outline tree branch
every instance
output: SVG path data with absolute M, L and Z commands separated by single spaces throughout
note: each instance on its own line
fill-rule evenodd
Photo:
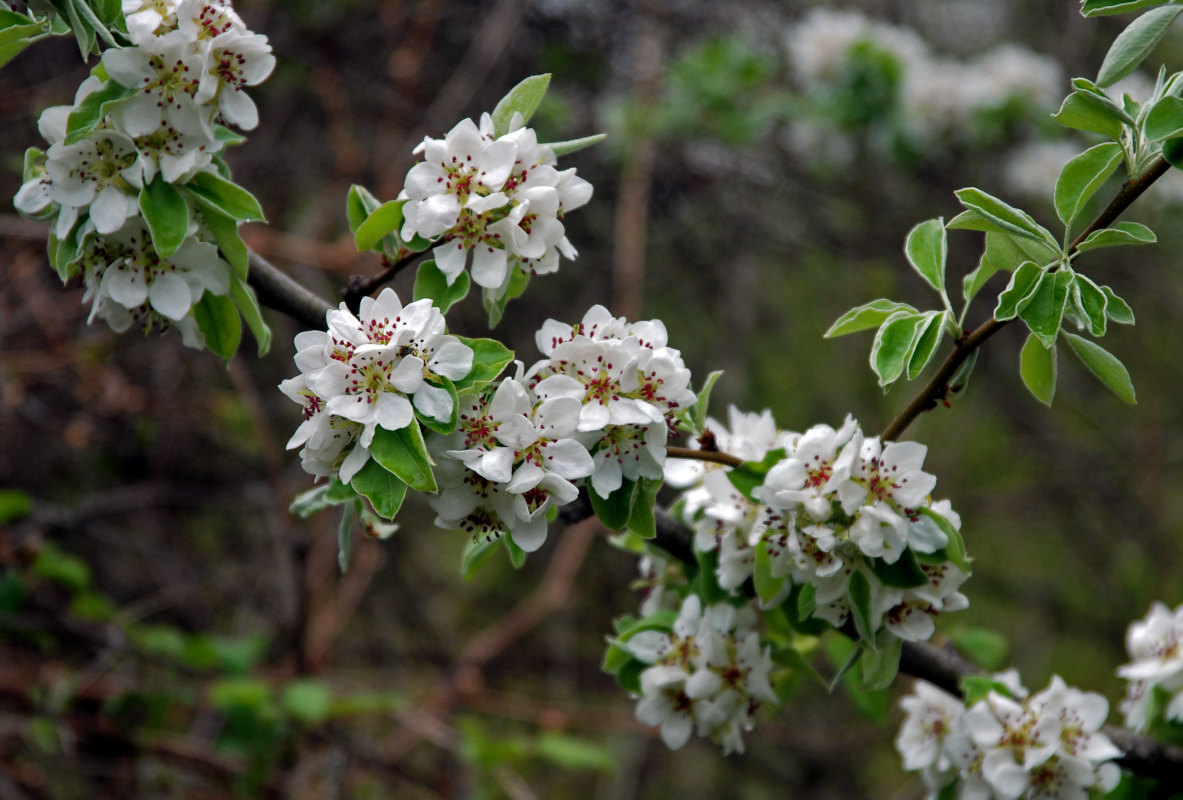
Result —
M 352 275 L 342 294 L 343 299 L 347 307 L 355 313 L 359 310 L 361 299 L 369 294 L 382 285 L 392 280 L 399 272 L 424 254 L 423 252 L 414 252 L 406 251 L 396 260 L 383 259 L 388 266 L 382 272 L 369 276 Z
M 326 328 L 325 313 L 334 307 L 257 254 L 252 251 L 249 256 L 250 269 L 248 282 L 255 289 L 259 302 L 298 321 L 307 329 L 318 330 Z
M 880 435 L 882 441 L 896 440 L 919 415 L 946 400 L 952 391 L 949 382 L 963 363 L 994 334 L 1014 320 L 999 321 L 992 318 L 957 341 L 954 348 L 929 381 L 906 407 L 893 419 Z M 1116 219 L 1159 178 L 1170 170 L 1170 164 L 1160 156 L 1142 175 L 1127 181 L 1108 205 L 1071 243 L 1067 251 L 1068 259 L 1076 254 L 1077 248 L 1091 234 L 1106 227 Z

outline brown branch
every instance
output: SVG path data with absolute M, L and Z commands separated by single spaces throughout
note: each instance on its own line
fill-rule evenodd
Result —
M 397 260 L 383 259 L 388 266 L 382 272 L 369 276 L 352 275 L 342 294 L 343 300 L 348 308 L 356 313 L 360 306 L 361 299 L 392 279 L 403 269 L 425 253 L 419 252 L 403 251 Z
M 727 453 L 716 451 L 696 449 L 667 445 L 666 450 L 667 457 L 696 460 L 721 464 L 734 467 L 744 463 L 743 459 Z
M 250 258 L 249 284 L 254 288 L 260 303 L 295 319 L 307 329 L 318 330 L 326 328 L 325 313 L 334 306 L 315 294 L 257 254 L 252 252 Z
M 930 380 L 913 399 L 889 424 L 879 436 L 884 441 L 896 440 L 921 413 L 936 407 L 938 403 L 945 401 L 953 390 L 948 384 L 961 365 L 995 333 L 1014 320 L 1001 321 L 990 319 L 955 343 L 955 347 Z M 1106 227 L 1116 219 L 1159 178 L 1170 170 L 1170 164 L 1160 156 L 1141 176 L 1127 181 L 1108 205 L 1071 243 L 1067 251 L 1068 259 L 1074 256 L 1080 244 L 1091 234 Z

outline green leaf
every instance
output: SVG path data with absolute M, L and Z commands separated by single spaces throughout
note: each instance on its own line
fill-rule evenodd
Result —
M 1020 354 L 1020 374 L 1025 385 L 1034 397 L 1042 403 L 1050 406 L 1053 400 L 1057 378 L 1057 369 L 1056 348 L 1054 344 L 1049 348 L 1043 344 L 1038 336 L 1032 333 L 1027 338 Z
M 500 539 L 470 541 L 466 546 L 461 559 L 461 574 L 464 581 L 468 582 L 489 559 L 500 545 Z
M 1087 322 L 1090 332 L 1095 336 L 1103 336 L 1107 328 L 1107 319 L 1106 310 L 1108 303 L 1107 299 L 1103 291 L 1087 277 L 1078 273 L 1072 287 L 1071 297 L 1074 307 L 1083 320 Z
M 0 524 L 9 524 L 30 514 L 33 509 L 33 499 L 27 492 L 16 489 L 0 489 Z
M 230 296 L 254 337 L 257 344 L 257 353 L 259 357 L 266 355 L 270 347 L 272 335 L 271 331 L 263 319 L 261 309 L 254 291 L 248 284 L 236 275 L 231 275 Z
M 632 505 L 626 525 L 629 530 L 644 539 L 652 539 L 656 537 L 656 528 L 654 512 L 654 507 L 656 503 L 656 495 L 662 484 L 661 479 L 649 479 L 641 478 L 638 482 L 638 487 Z
M 1014 272 L 1008 285 L 999 297 L 994 313 L 994 318 L 999 321 L 1006 321 L 1014 318 L 1030 299 L 1037 288 L 1044 271 L 1041 267 L 1033 262 L 1028 261 L 1024 263 Z
M 755 501 L 751 494 L 755 488 L 762 485 L 769 470 L 786 457 L 784 448 L 778 448 L 767 453 L 761 461 L 753 461 L 745 462 L 726 471 L 726 476 L 735 488 L 748 499 Z
M 918 313 L 916 309 L 910 305 L 886 299 L 878 299 L 847 311 L 837 320 L 824 335 L 824 338 L 831 338 L 880 326 L 885 321 L 898 311 L 905 311 L 911 313 Z
M 692 411 L 692 418 L 696 431 L 702 432 L 705 428 L 710 396 L 714 385 L 723 374 L 723 370 L 715 370 L 708 375 L 696 396 L 696 401 Z
M 1051 117 L 1065 127 L 1072 129 L 1101 134 L 1118 142 L 1122 139 L 1124 127 L 1121 117 L 1110 109 L 1084 99 L 1081 92 L 1076 92 L 1067 96 L 1058 112 Z
M 877 376 L 881 387 L 887 387 L 902 375 L 915 348 L 923 327 L 928 322 L 929 314 L 909 314 L 905 312 L 898 312 L 882 325 L 877 332 L 872 346 L 870 358 L 871 367 Z
M 382 203 L 367 189 L 359 184 L 352 184 L 348 193 L 346 204 L 347 219 L 352 233 L 356 234 L 357 230 L 365 221 Z
M 43 26 L 38 23 L 29 23 L 28 18 L 10 11 L 18 19 L 23 20 L 24 24 L 14 24 L 0 29 L 0 67 L 12 60 L 30 44 L 47 35 Z
M 551 77 L 549 73 L 526 78 L 509 91 L 496 105 L 491 115 L 494 127 L 494 137 L 500 137 L 509 132 L 511 120 L 515 112 L 521 113 L 523 120 L 523 124 L 527 124 L 545 96 Z
M 457 335 L 458 340 L 473 350 L 473 367 L 469 375 L 454 382 L 457 391 L 462 392 L 469 389 L 478 390 L 495 380 L 509 363 L 513 361 L 514 352 L 498 341 L 486 338 L 469 338 Z
M 607 498 L 602 497 L 593 489 L 589 490 L 588 494 L 595 512 L 600 521 L 610 530 L 619 530 L 625 527 L 630 519 L 638 484 L 632 480 L 623 479 L 620 487 L 609 494 Z
M 861 571 L 857 570 L 851 575 L 849 589 L 851 612 L 861 643 L 873 650 L 877 649 L 876 638 L 879 620 L 874 613 L 871 587 L 868 579 Z
M 616 758 L 604 744 L 554 732 L 545 732 L 540 735 L 535 743 L 535 752 L 539 758 L 551 762 L 564 770 L 575 771 L 585 771 L 592 770 L 608 774 L 616 771 Z
M 1110 47 L 1100 68 L 1096 82 L 1100 86 L 1109 86 L 1128 75 L 1144 61 L 1156 47 L 1183 9 L 1176 6 L 1168 6 L 1149 11 L 1137 18 L 1120 33 Z
M 701 596 L 704 606 L 724 602 L 729 598 L 730 592 L 722 588 L 718 583 L 717 577 L 718 571 L 718 551 L 696 551 L 695 554 L 699 568 L 698 573 L 691 585 L 691 592 L 696 592 Z
M 983 669 L 994 672 L 1003 669 L 1008 662 L 1009 644 L 1005 636 L 995 631 L 982 628 L 965 628 L 952 631 L 950 636 L 956 648 Z
M 1107 301 L 1106 312 L 1110 320 L 1119 324 L 1126 324 L 1131 325 L 1135 324 L 1135 319 L 1133 311 L 1123 298 L 1118 296 L 1107 286 L 1100 287 L 1105 296 Z
M 94 31 L 100 37 L 111 47 L 115 47 L 119 46 L 115 39 L 103 23 L 95 14 L 85 0 L 69 0 L 80 18 L 85 21 L 87 27 Z
M 1124 126 L 1135 127 L 1137 124 L 1123 106 L 1113 101 L 1103 89 L 1089 79 L 1077 77 L 1071 81 L 1077 96 L 1086 103 L 1093 105 L 1121 121 Z
M 1110 227 L 1094 231 L 1076 248 L 1079 253 L 1106 247 L 1116 246 L 1147 244 L 1156 242 L 1157 238 L 1153 231 L 1143 224 L 1134 222 L 1118 222 Z
M 358 226 L 354 232 L 357 249 L 361 252 L 372 250 L 381 251 L 382 240 L 387 236 L 398 231 L 403 223 L 403 208 L 406 200 L 393 200 L 384 203 L 369 214 L 367 218 Z M 398 247 L 396 239 L 393 247 Z
M 907 380 L 913 380 L 923 371 L 935 353 L 949 316 L 948 312 L 931 312 L 928 320 L 922 327 L 918 336 L 907 366 Z
M 409 425 L 394 432 L 378 426 L 369 450 L 371 457 L 413 489 L 429 493 L 437 491 L 437 486 L 432 469 L 432 461 L 425 447 L 420 427 L 418 421 L 412 421 Z
M 963 281 L 963 296 L 967 302 L 971 300 L 994 274 L 1001 271 L 1013 271 L 1029 257 L 1019 248 L 1012 237 L 1005 233 L 992 231 L 986 233 L 985 247 L 977 268 L 967 275 Z
M 281 698 L 280 705 L 289 717 L 306 725 L 314 725 L 323 722 L 328 716 L 331 700 L 331 694 L 327 685 L 320 681 L 308 679 L 294 680 L 284 688 Z
M 190 192 L 208 202 L 224 214 L 238 221 L 264 221 L 265 217 L 257 199 L 249 192 L 240 186 L 213 173 L 207 172 L 199 172 L 184 185 Z
M 222 213 L 210 204 L 198 201 L 202 219 L 212 235 L 223 256 L 232 267 L 239 278 L 246 281 L 249 269 L 249 251 L 239 233 L 239 222 Z
M 865 650 L 860 658 L 861 684 L 862 690 L 870 692 L 884 689 L 892 684 L 899 672 L 899 664 L 902 652 L 903 640 L 895 636 L 891 636 L 889 640 L 877 650 L 871 649 Z
M 1179 169 L 1183 169 L 1183 137 L 1179 137 L 1165 140 L 1161 147 L 1161 153 L 1164 159 L 1171 165 Z
M 1157 102 L 1146 117 L 1144 128 L 1145 135 L 1148 142 L 1158 141 L 1178 137 L 1183 134 L 1183 100 L 1177 97 L 1168 95 Z M 1183 12 L 1182 8 L 1174 10 L 1175 15 Z
M 872 571 L 879 580 L 886 586 L 894 588 L 907 589 L 927 585 L 929 581 L 928 577 L 921 568 L 920 564 L 911 550 L 905 549 L 897 560 L 893 563 L 889 564 L 880 558 L 869 559 Z
M 357 495 L 350 487 L 341 483 L 336 477 L 329 482 L 315 487 L 297 496 L 288 508 L 290 512 L 304 518 L 333 506 L 355 499 Z
M 372 457 L 352 478 L 350 485 L 357 493 L 367 498 L 376 513 L 387 520 L 394 520 L 407 494 L 407 484 L 385 468 Z
M 417 300 L 427 298 L 444 313 L 468 294 L 471 283 L 467 270 L 459 274 L 450 286 L 446 277 L 433 260 L 427 260 L 420 263 L 417 272 L 413 290 L 413 299 Z
M 607 138 L 607 134 L 601 133 L 577 139 L 545 144 L 543 147 L 549 147 L 556 157 L 561 157 L 578 151 L 602 142 Z
M 134 92 L 113 81 L 108 81 L 104 86 L 88 95 L 68 114 L 65 144 L 73 144 L 86 138 L 112 109 L 112 104 L 130 97 Z
M 351 555 L 353 530 L 358 516 L 358 506 L 361 500 L 355 500 L 344 505 L 338 529 L 338 565 L 341 573 L 346 573 Z
M 947 257 L 947 238 L 943 218 L 934 218 L 921 223 L 912 228 L 907 235 L 904 249 L 907 260 L 917 273 L 936 291 L 943 294 L 945 287 L 945 273 Z
M 756 594 L 762 604 L 768 604 L 778 597 L 783 590 L 788 579 L 787 576 L 776 577 L 772 576 L 772 559 L 768 552 L 768 540 L 762 540 L 757 545 L 755 551 L 753 581 Z
M 1095 146 L 1074 157 L 1062 168 L 1055 186 L 1054 203 L 1058 216 L 1068 227 L 1076 219 L 1085 204 L 1122 162 L 1123 154 L 1121 146 L 1115 143 L 1107 142 Z
M 193 306 L 192 313 L 200 331 L 203 335 L 207 349 L 225 360 L 229 360 L 236 352 L 241 341 L 242 331 L 241 321 L 234 302 L 229 296 L 213 294 L 207 290 L 199 302 Z
M 152 181 L 142 187 L 139 196 L 139 207 L 149 229 L 155 251 L 161 258 L 166 258 L 176 252 L 187 236 L 189 227 L 189 207 L 180 191 L 173 185 L 166 182 L 159 171 Z
M 518 297 L 523 293 L 529 281 L 530 276 L 522 270 L 520 266 L 514 266 L 507 288 L 501 296 L 495 298 L 491 297 L 488 291 L 484 292 L 482 300 L 488 316 L 490 329 L 497 326 L 502 318 L 509 302 Z
M 918 509 L 919 514 L 936 523 L 948 540 L 948 544 L 943 555 L 943 559 L 951 562 L 963 572 L 967 574 L 971 573 L 971 561 L 966 552 L 963 539 L 959 531 L 945 518 L 928 507 L 922 507 Z
M 1001 200 L 975 187 L 969 187 L 954 192 L 964 207 L 974 211 L 997 226 L 1015 235 L 1041 240 L 1054 248 L 1058 248 L 1058 243 L 1051 233 L 1026 213 L 1007 204 Z
M 990 692 L 995 692 L 1005 697 L 1012 697 L 1012 692 L 1005 684 L 988 675 L 969 675 L 961 678 L 960 682 L 963 695 L 966 705 L 972 705 L 986 698 Z
M 1033 333 L 1038 336 L 1045 347 L 1053 346 L 1060 330 L 1070 287 L 1075 276 L 1069 269 L 1061 269 L 1054 272 L 1048 270 L 1044 271 L 1035 290 L 1025 302 L 1019 312 L 1019 316 Z
M 525 564 L 528 554 L 513 541 L 511 530 L 508 535 L 502 537 L 501 540 L 505 547 L 512 567 L 516 570 L 521 568 Z
M 1094 342 L 1066 332 L 1065 335 L 1073 351 L 1089 371 L 1124 402 L 1131 405 L 1136 404 L 1136 394 L 1128 372 L 1120 360 Z
M 1082 15 L 1086 17 L 1121 14 L 1161 5 L 1171 0 L 1084 0 L 1081 10 Z

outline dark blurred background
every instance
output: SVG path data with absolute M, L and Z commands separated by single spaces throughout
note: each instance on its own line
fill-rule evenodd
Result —
M 61 286 L 44 259 L 44 227 L 19 219 L 6 199 L 0 209 L 0 790 L 0 798 L 289 796 L 293 797 L 918 798 L 924 793 L 893 753 L 898 689 L 856 703 L 804 681 L 784 711 L 764 717 L 739 757 L 698 739 L 674 754 L 632 718 L 632 702 L 598 666 L 612 617 L 637 609 L 635 558 L 610 548 L 592 525 L 552 531 L 546 546 L 516 573 L 500 555 L 467 584 L 457 574 L 464 536 L 434 529 L 426 503 L 408 503 L 390 540 L 356 540 L 349 572 L 338 574 L 335 515 L 296 520 L 285 509 L 311 482 L 284 446 L 300 414 L 274 387 L 292 373 L 293 322 L 272 314 L 273 352 L 258 360 L 249 341 L 228 366 L 169 337 L 118 336 L 87 322 L 79 285 Z M 363 183 L 385 201 L 398 194 L 416 143 L 492 106 L 525 75 L 552 71 L 551 91 L 533 123 L 547 141 L 609 132 L 608 143 L 563 159 L 596 186 L 593 202 L 566 219 L 580 258 L 533 282 L 495 331 L 529 364 L 537 357 L 532 333 L 548 316 L 573 322 L 597 301 L 633 318 L 662 318 L 697 378 L 724 368 L 712 407 L 771 408 L 781 427 L 798 430 L 853 413 L 870 433 L 881 429 L 917 387 L 880 391 L 867 364 L 870 334 L 825 342 L 820 335 L 845 309 L 883 295 L 934 308 L 938 303 L 903 261 L 902 238 L 917 221 L 958 213 L 952 190 L 974 184 L 1026 208 L 1055 231 L 1049 192 L 1060 164 L 1088 144 L 1050 121 L 1073 75 L 1091 76 L 1126 18 L 1080 19 L 1075 0 L 868 0 L 862 3 L 736 2 L 245 0 L 236 6 L 252 28 L 269 36 L 280 65 L 255 96 L 262 123 L 228 158 L 237 180 L 258 195 L 271 223 L 243 229 L 250 246 L 329 299 L 351 275 L 377 271 L 376 257 L 357 255 L 343 213 L 349 184 Z M 1077 267 L 1130 300 L 1139 325 L 1112 330 L 1104 346 L 1128 362 L 1140 404 L 1124 407 L 1065 354 L 1052 410 L 1028 397 L 1016 374 L 1021 332 L 1008 329 L 988 344 L 964 396 L 922 417 L 906 435 L 927 444 L 938 496 L 953 499 L 975 566 L 968 610 L 950 616 L 940 631 L 986 629 L 1004 634 L 1029 687 L 1041 688 L 1053 672 L 1118 702 L 1125 626 L 1156 600 L 1183 602 L 1183 415 L 1176 397 L 1183 380 L 1177 335 L 1180 188 L 1170 175 L 1128 214 L 1157 230 L 1160 246 L 1086 254 Z M 68 102 L 87 70 L 70 40 L 36 44 L 0 71 L 0 198 L 16 193 L 24 147 L 40 145 L 34 120 L 44 106 Z M 978 263 L 980 234 L 951 233 L 950 285 Z M 485 315 L 474 295 L 448 314 L 453 331 L 485 336 Z M 1180 63 L 1183 41 L 1176 30 L 1151 62 Z M 972 327 L 988 316 L 998 277 L 966 318 Z M 1136 98 L 1151 78 L 1126 83 Z M 406 297 L 412 274 L 393 284 Z

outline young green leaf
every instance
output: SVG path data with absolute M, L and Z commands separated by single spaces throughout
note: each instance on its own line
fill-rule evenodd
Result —
M 999 321 L 1005 321 L 1015 318 L 1028 301 L 1036 289 L 1044 271 L 1041 267 L 1033 262 L 1028 261 L 1023 263 L 1012 275 L 1010 282 L 999 297 L 994 313 L 994 318 Z
M 1035 290 L 1019 311 L 1019 316 L 1047 348 L 1053 346 L 1061 326 L 1069 292 L 1074 276 L 1070 270 L 1063 268 L 1057 271 L 1044 271 Z
M 616 490 L 610 493 L 607 498 L 602 497 L 593 489 L 588 492 L 594 510 L 597 516 L 604 525 L 611 530 L 618 530 L 625 527 L 629 522 L 638 486 L 636 482 L 624 479 L 621 486 Z
M 1057 180 L 1054 193 L 1054 204 L 1058 215 L 1066 226 L 1071 226 L 1085 204 L 1122 162 L 1123 154 L 1121 146 L 1111 141 L 1097 145 L 1072 158 L 1062 169 Z
M 432 469 L 432 462 L 424 444 L 420 427 L 418 421 L 412 421 L 407 427 L 394 431 L 378 427 L 369 449 L 372 458 L 407 484 L 411 489 L 431 493 L 438 489 Z
M 457 335 L 458 340 L 473 350 L 473 370 L 465 377 L 454 382 L 456 389 L 461 392 L 467 389 L 479 390 L 493 381 L 514 358 L 514 353 L 498 341 L 486 338 L 469 338 Z
M 217 175 L 207 172 L 199 172 L 184 185 L 192 194 L 205 200 L 217 208 L 224 214 L 239 221 L 264 221 L 265 217 L 257 200 L 250 192 L 238 185 Z
M 632 505 L 626 525 L 629 530 L 644 539 L 652 539 L 656 537 L 656 525 L 654 513 L 657 492 L 663 482 L 659 480 L 641 478 L 638 482 L 638 487 L 633 499 Z
M 357 228 L 354 232 L 356 245 L 359 252 L 372 250 L 380 252 L 383 239 L 391 234 L 396 234 L 403 224 L 403 208 L 406 200 L 393 200 L 384 203 L 372 212 L 368 216 Z M 393 247 L 397 248 L 397 239 L 393 242 Z
M 974 211 L 997 226 L 1016 235 L 1043 241 L 1053 248 L 1058 248 L 1058 244 L 1054 236 L 1025 212 L 1009 205 L 997 198 L 975 187 L 968 187 L 955 192 L 962 205 Z
M 578 151 L 602 142 L 607 138 L 607 134 L 601 133 L 573 140 L 544 144 L 543 147 L 549 147 L 556 157 L 561 157 Z
M 1081 14 L 1086 17 L 1121 14 L 1165 4 L 1172 0 L 1084 0 L 1081 10 Z
M 290 512 L 304 518 L 333 506 L 338 505 L 356 498 L 356 494 L 350 487 L 343 484 L 337 479 L 333 477 L 329 482 L 302 493 L 295 498 L 289 507 Z
M 860 659 L 861 689 L 866 692 L 873 692 L 885 689 L 892 684 L 899 672 L 899 664 L 902 653 L 903 639 L 893 636 L 877 650 L 865 650 Z
M 1095 343 L 1082 337 L 1065 332 L 1065 336 L 1075 354 L 1092 374 L 1124 402 L 1131 405 L 1136 404 L 1136 394 L 1128 372 L 1120 360 Z
M 199 212 L 223 256 L 232 267 L 236 275 L 243 280 L 247 279 L 249 268 L 249 251 L 239 232 L 239 223 L 231 217 L 225 215 L 209 204 L 199 202 Z
M 166 182 L 159 171 L 154 179 L 142 187 L 139 196 L 139 206 L 149 230 L 155 251 L 162 259 L 170 256 L 179 248 L 188 235 L 189 221 L 189 207 L 180 191 L 173 185 Z
M 1077 95 L 1085 102 L 1093 105 L 1113 115 L 1122 122 L 1124 126 L 1133 127 L 1137 125 L 1134 119 L 1124 107 L 1114 102 L 1103 89 L 1089 79 L 1077 77 L 1071 81 Z
M 1100 68 L 1096 82 L 1100 86 L 1109 86 L 1127 76 L 1145 60 L 1159 43 L 1171 25 L 1183 10 L 1177 6 L 1168 6 L 1148 11 L 1137 18 L 1120 33 L 1110 47 Z
M 1157 102 L 1147 115 L 1144 129 L 1147 141 L 1153 142 L 1183 136 L 1183 100 L 1177 97 L 1168 95 Z M 1176 15 L 1183 12 L 1183 8 L 1173 10 Z
M 131 96 L 135 92 L 113 81 L 109 81 L 106 85 L 86 96 L 68 115 L 65 144 L 73 144 L 88 137 L 95 128 L 118 103 Z
M 894 382 L 902 375 L 915 348 L 924 324 L 928 321 L 928 314 L 911 314 L 900 312 L 893 316 L 878 329 L 872 346 L 870 358 L 871 367 L 877 376 L 881 387 L 886 387 Z
M 752 493 L 754 489 L 762 485 L 769 470 L 778 463 L 785 458 L 785 450 L 780 447 L 765 454 L 762 460 L 745 462 L 729 470 L 725 473 L 731 484 L 747 499 L 757 502 Z
M 860 643 L 873 650 L 878 649 L 876 642 L 876 634 L 878 627 L 878 618 L 874 613 L 872 593 L 869 580 L 862 572 L 856 570 L 851 576 L 849 586 L 851 612 L 859 638 Z
M 346 205 L 347 219 L 352 233 L 356 234 L 357 230 L 365 221 L 382 203 L 366 188 L 358 184 L 352 184 L 348 193 Z
M 908 380 L 913 380 L 920 374 L 930 361 L 936 350 L 950 315 L 946 312 L 927 312 L 929 316 L 927 322 L 923 323 L 915 345 L 908 361 L 906 373 Z
M 1053 400 L 1057 376 L 1056 349 L 1054 344 L 1047 349 L 1033 332 L 1028 336 L 1020 354 L 1020 374 L 1025 385 L 1036 399 L 1049 407 Z
M 824 334 L 824 338 L 831 338 L 872 328 L 879 326 L 896 312 L 903 311 L 917 314 L 917 309 L 908 304 L 884 299 L 878 299 L 852 309 L 843 314 Z
M 708 375 L 696 396 L 696 401 L 691 413 L 696 432 L 700 432 L 704 430 L 709 407 L 709 401 L 712 390 L 718 379 L 723 375 L 723 371 L 717 369 Z
M 895 588 L 906 589 L 926 586 L 929 582 L 929 578 L 922 569 L 913 551 L 906 548 L 894 563 L 889 564 L 880 558 L 869 559 L 872 571 L 884 586 Z
M 1157 238 L 1153 231 L 1143 224 L 1134 222 L 1118 222 L 1109 227 L 1092 232 L 1077 248 L 1077 252 L 1085 252 L 1091 250 L 1114 246 L 1146 244 L 1157 242 Z
M 500 539 L 480 540 L 467 542 L 462 555 L 460 571 L 464 581 L 468 582 L 489 559 L 500 545 Z
M 1072 287 L 1071 298 L 1074 306 L 1082 318 L 1087 321 L 1091 333 L 1095 336 L 1103 336 L 1107 328 L 1107 317 L 1106 312 L 1108 301 L 1103 291 L 1095 283 L 1085 276 L 1078 273 Z
M 943 293 L 945 288 L 945 273 L 947 257 L 947 240 L 943 217 L 928 220 L 917 225 L 910 230 L 907 236 L 904 249 L 907 260 L 917 273 L 937 292 Z
M 1107 286 L 1100 287 L 1105 296 L 1107 301 L 1106 312 L 1109 319 L 1118 324 L 1126 324 L 1131 325 L 1135 324 L 1135 319 L 1133 311 L 1123 298 L 1118 296 Z
M 1057 113 L 1051 117 L 1066 128 L 1101 134 L 1115 141 L 1121 142 L 1124 130 L 1122 115 L 1115 113 L 1115 107 L 1111 109 L 1086 100 L 1081 92 L 1075 92 L 1066 97 Z
M 359 514 L 360 499 L 344 503 L 342 516 L 338 529 L 338 565 L 342 574 L 346 572 L 351 558 L 352 540 L 353 531 Z
M 272 334 L 262 317 L 261 309 L 253 289 L 236 275 L 231 275 L 230 296 L 254 337 L 257 344 L 257 353 L 259 357 L 266 355 L 270 347 Z
M 414 301 L 427 298 L 444 313 L 468 294 L 471 283 L 467 270 L 459 274 L 450 286 L 446 277 L 433 260 L 429 259 L 420 263 L 417 271 L 413 289 Z
M 376 513 L 387 520 L 394 520 L 407 494 L 407 484 L 385 468 L 372 457 L 353 477 L 349 485 L 359 494 L 367 498 Z
M 193 306 L 192 313 L 205 341 L 205 347 L 225 360 L 229 360 L 236 353 L 241 340 L 241 319 L 232 299 L 225 295 L 215 295 L 207 291 L 203 295 L 201 300 Z
M 551 75 L 547 73 L 526 78 L 509 91 L 496 105 L 491 115 L 494 127 L 494 137 L 500 137 L 509 132 L 511 120 L 515 112 L 521 113 L 523 124 L 527 124 L 540 104 L 548 88 Z
M 784 588 L 787 580 L 787 576 L 776 577 L 772 576 L 772 559 L 768 551 L 768 540 L 762 540 L 756 545 L 754 560 L 753 583 L 758 599 L 765 605 L 776 599 Z
M 963 539 L 959 531 L 944 517 L 928 507 L 922 507 L 918 509 L 919 514 L 937 525 L 944 534 L 948 542 L 939 562 L 950 561 L 963 572 L 967 574 L 971 573 L 971 560 L 966 552 Z M 917 556 L 923 561 L 923 553 Z

